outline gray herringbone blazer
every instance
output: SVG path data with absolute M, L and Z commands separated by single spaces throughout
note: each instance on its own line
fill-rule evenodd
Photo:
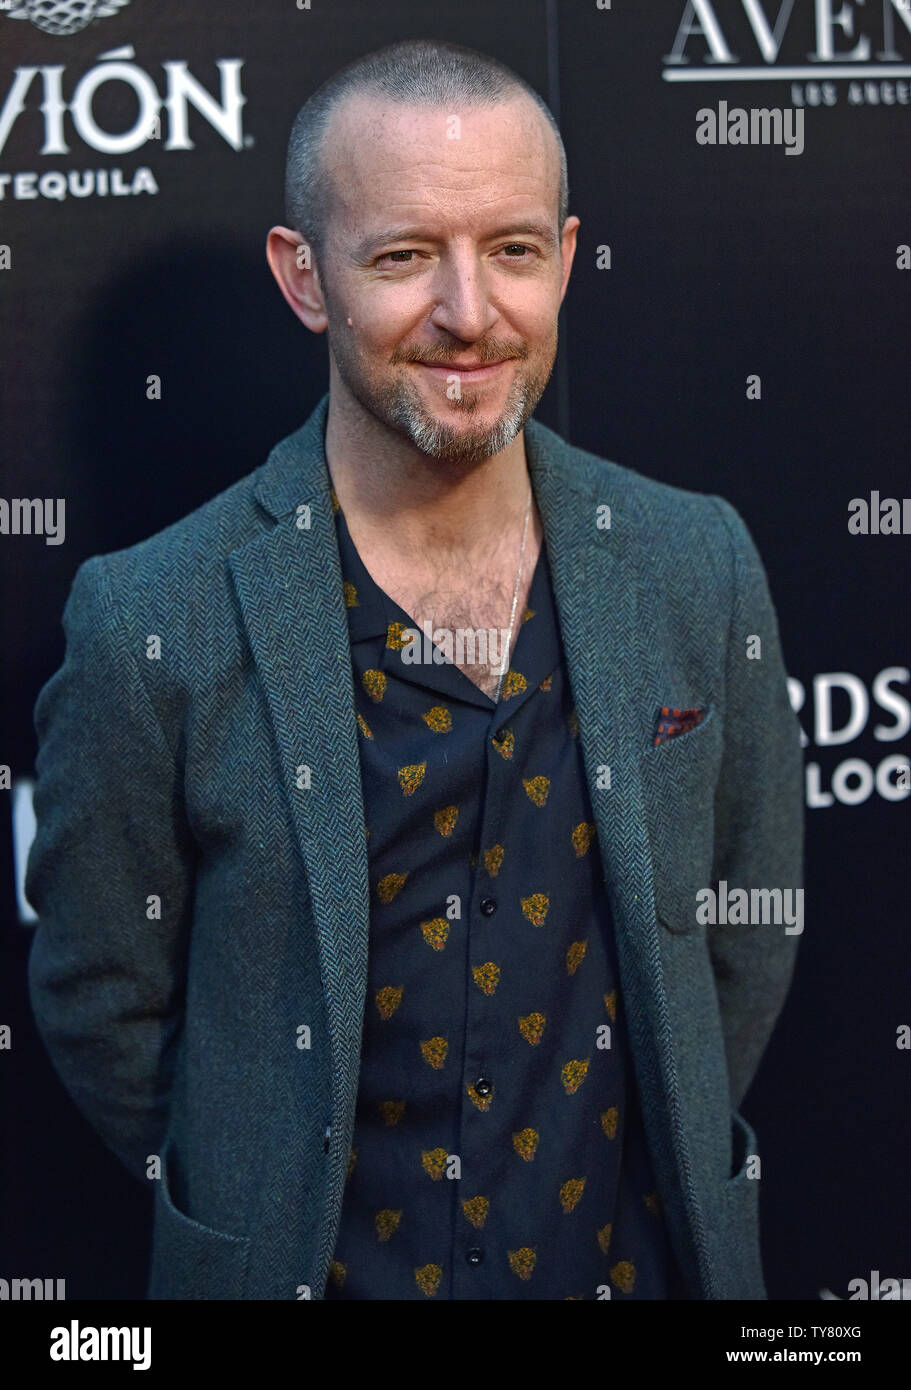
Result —
M 79 566 L 64 612 L 66 660 L 38 695 L 37 834 L 28 859 L 26 894 L 39 915 L 28 975 L 39 1030 L 62 1081 L 100 1136 L 143 1181 L 150 1155 L 158 1155 L 151 1298 L 322 1298 L 338 1225 L 355 1110 L 369 933 L 368 865 L 347 626 L 323 445 L 328 396 L 305 424 L 278 444 L 260 468 L 156 536 Z M 675 1247 L 695 1298 L 764 1298 L 758 1239 L 758 1181 L 747 1174 L 757 1137 L 737 1112 L 789 987 L 797 938 L 778 926 L 705 926 L 696 922 L 696 892 L 722 878 L 732 887 L 801 887 L 803 802 L 798 723 L 790 708 L 775 616 L 761 562 L 741 519 L 726 501 L 664 486 L 569 445 L 534 419 L 524 432 L 532 481 L 543 523 L 615 928 L 636 1073 L 660 1192 Z M 652 747 L 657 710 L 663 704 L 708 709 L 698 728 Z M 746 659 L 748 636 L 761 637 L 761 659 Z

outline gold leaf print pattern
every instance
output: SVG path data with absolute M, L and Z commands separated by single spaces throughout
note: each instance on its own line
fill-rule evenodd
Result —
M 438 705 L 423 713 L 422 718 L 427 725 L 432 731 L 444 733 L 450 731 L 452 726 L 451 712 L 443 706 Z
M 394 1126 L 398 1123 L 405 1111 L 405 1100 L 387 1100 L 378 1103 L 378 1108 L 385 1124 L 390 1127 Z
M 616 990 L 603 995 L 605 1007 L 612 1021 L 616 1021 L 616 1009 L 617 995 Z
M 449 923 L 446 918 L 438 917 L 420 924 L 425 942 L 437 951 L 443 950 L 449 933 Z
M 399 1226 L 402 1214 L 401 1210 L 384 1209 L 377 1212 L 375 1218 L 375 1226 L 378 1239 L 382 1242 L 388 1241 L 397 1230 Z
M 432 1150 L 422 1152 L 421 1159 L 425 1172 L 435 1181 L 440 1180 L 444 1174 L 448 1155 L 446 1149 L 439 1147 Z
M 521 900 L 521 905 L 524 916 L 535 926 L 543 926 L 550 904 L 548 896 L 542 893 L 535 893 Z
M 594 823 L 586 822 L 581 822 L 572 830 L 571 839 L 576 856 L 581 857 L 587 853 L 595 837 L 596 829 Z
M 579 1088 L 586 1077 L 590 1061 L 577 1059 L 566 1062 L 561 1071 L 561 1080 L 567 1094 L 574 1094 Z
M 617 1135 L 619 1116 L 619 1111 L 616 1106 L 612 1106 L 600 1115 L 602 1130 L 609 1139 L 614 1139 Z
M 439 1036 L 420 1042 L 420 1048 L 424 1061 L 433 1068 L 439 1070 L 444 1065 L 448 1052 L 448 1040 L 444 1037 Z
M 536 611 L 527 606 L 523 613 L 521 621 L 523 625 L 534 616 L 535 616 Z
M 530 1279 L 536 1263 L 536 1249 L 528 1247 L 523 1247 L 515 1251 L 507 1251 L 510 1266 L 515 1274 L 524 1281 Z
M 540 683 L 539 689 L 545 692 L 549 692 L 552 688 L 553 672 Z
M 494 1091 L 482 1096 L 476 1091 L 473 1083 L 467 1083 L 466 1088 L 467 1094 L 479 1111 L 486 1112 L 490 1107 L 492 1103 Z
M 357 1151 L 352 1149 L 349 1153 L 346 1169 L 346 1183 L 350 1178 L 356 1165 L 357 1159 Z
M 442 1266 L 435 1264 L 428 1264 L 414 1270 L 415 1281 L 420 1289 L 426 1296 L 431 1297 L 437 1293 L 442 1277 Z
M 567 724 L 570 735 L 574 738 L 579 737 L 580 727 L 577 713 L 574 708 L 570 713 L 567 720 Z
M 333 1284 L 340 1289 L 343 1287 L 347 1272 L 347 1267 L 339 1261 L 333 1260 L 329 1266 L 328 1275 Z
M 388 649 L 395 650 L 402 650 L 408 643 L 409 639 L 403 636 L 406 625 L 399 621 L 387 625 L 387 636 L 386 645 Z
M 504 729 L 499 737 L 492 738 L 492 742 L 495 749 L 505 760 L 512 760 L 515 747 L 515 735 L 513 729 Z
M 504 680 L 501 694 L 503 699 L 508 699 L 524 691 L 528 685 L 525 676 L 514 670 L 510 669 L 507 674 Z
M 454 830 L 458 815 L 458 806 L 453 805 L 441 808 L 434 813 L 433 819 L 435 828 L 440 835 L 444 837 L 450 836 Z
M 330 487 L 329 492 L 330 500 L 333 513 L 337 513 L 339 510 L 339 501 L 334 489 Z
M 652 1215 L 657 1216 L 660 1214 L 660 1200 L 657 1191 L 653 1191 L 643 1195 L 643 1201 L 647 1209 Z
M 566 967 L 567 971 L 570 976 L 574 975 L 585 956 L 587 949 L 587 939 L 581 941 L 573 942 L 567 950 L 566 955 Z
M 403 793 L 406 797 L 412 795 L 424 780 L 427 765 L 425 761 L 420 764 L 406 765 L 398 770 L 398 779 Z
M 518 1132 L 514 1133 L 512 1137 L 515 1150 L 524 1161 L 529 1162 L 533 1160 L 539 1143 L 539 1132 L 532 1128 L 526 1128 Z
M 403 986 L 386 986 L 379 990 L 375 997 L 376 1006 L 381 1018 L 385 1020 L 391 1017 L 399 1006 L 403 995 Z
M 487 962 L 472 969 L 474 981 L 478 988 L 487 996 L 493 995 L 499 982 L 501 973 L 500 968 L 496 963 Z
M 485 851 L 483 855 L 485 867 L 490 877 L 496 877 L 498 874 L 504 860 L 505 854 L 504 847 L 500 844 L 495 844 L 489 849 Z
M 610 1244 L 612 1232 L 612 1223 L 607 1223 L 596 1232 L 597 1243 L 603 1254 L 607 1254 Z
M 610 1279 L 622 1293 L 631 1293 L 635 1285 L 636 1273 L 634 1265 L 628 1261 L 620 1261 L 610 1269 Z
M 388 904 L 395 898 L 403 886 L 408 876 L 408 871 L 404 873 L 389 873 L 379 880 L 377 887 L 377 893 L 381 903 Z
M 543 807 L 547 800 L 550 787 L 550 779 L 545 776 L 537 776 L 531 779 L 523 779 L 523 786 L 528 797 L 537 807 Z
M 382 671 L 372 668 L 364 671 L 361 680 L 363 688 L 373 702 L 378 703 L 382 700 L 386 689 L 386 676 Z
M 569 1179 L 560 1189 L 559 1197 L 561 1206 L 564 1213 L 572 1213 L 582 1196 L 587 1179 Z
M 463 1213 L 471 1224 L 477 1229 L 483 1228 L 489 1212 L 490 1202 L 485 1196 L 477 1196 L 470 1199 L 465 1199 L 462 1203 Z
M 539 1012 L 535 1012 L 523 1017 L 519 1017 L 518 1021 L 519 1029 L 523 1036 L 532 1046 L 536 1046 L 542 1037 L 546 1021 L 545 1015 Z
M 359 606 L 359 602 L 355 585 L 351 582 L 345 581 L 343 585 L 344 602 L 346 607 L 352 607 Z
M 372 732 L 361 714 L 358 712 L 356 715 L 356 720 L 359 728 L 364 737 L 372 741 L 373 737 Z

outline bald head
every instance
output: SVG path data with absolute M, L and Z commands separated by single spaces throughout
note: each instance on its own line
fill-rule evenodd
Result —
M 485 230 L 520 235 L 524 226 L 534 230 L 556 250 L 562 224 L 560 214 L 561 162 L 556 137 L 535 103 L 519 90 L 496 102 L 463 107 L 402 104 L 363 90 L 343 100 L 332 113 L 321 145 L 325 200 L 318 258 L 326 270 L 340 247 L 358 265 L 368 265 L 371 255 L 389 240 L 440 225 L 452 229 L 456 215 L 466 232 Z
M 531 158 L 544 147 L 547 169 L 554 182 L 556 231 L 559 235 L 568 212 L 568 179 L 565 150 L 555 119 L 538 93 L 515 72 L 492 57 L 462 46 L 428 40 L 409 40 L 392 44 L 354 61 L 327 80 L 298 111 L 288 144 L 285 185 L 286 220 L 320 256 L 327 246 L 329 218 L 337 191 L 347 185 L 346 149 L 338 137 L 340 128 L 362 140 L 368 134 L 352 115 L 368 96 L 381 105 L 374 146 L 383 142 L 385 118 L 406 107 L 436 111 L 443 139 L 459 140 L 459 125 L 472 110 L 526 102 L 524 121 L 525 140 L 516 141 L 510 133 L 511 146 L 518 158 Z

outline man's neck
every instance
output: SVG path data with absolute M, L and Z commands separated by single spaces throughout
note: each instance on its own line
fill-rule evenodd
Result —
M 501 453 L 477 463 L 450 463 L 424 455 L 407 438 L 383 424 L 342 392 L 330 394 L 324 447 L 332 483 L 353 538 L 370 534 L 392 536 L 402 558 L 443 552 L 464 557 L 488 554 L 506 525 L 524 515 L 530 488 L 522 430 Z

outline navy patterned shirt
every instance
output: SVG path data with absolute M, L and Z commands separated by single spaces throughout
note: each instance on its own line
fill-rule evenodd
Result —
M 498 704 L 493 702 L 430 640 L 410 641 L 417 625 L 370 579 L 338 509 L 336 518 L 354 672 L 371 891 L 369 974 L 356 1119 L 339 1233 L 326 1291 L 327 1299 L 653 1299 L 674 1296 L 677 1280 L 640 1117 L 624 1025 L 611 920 L 544 545 Z

